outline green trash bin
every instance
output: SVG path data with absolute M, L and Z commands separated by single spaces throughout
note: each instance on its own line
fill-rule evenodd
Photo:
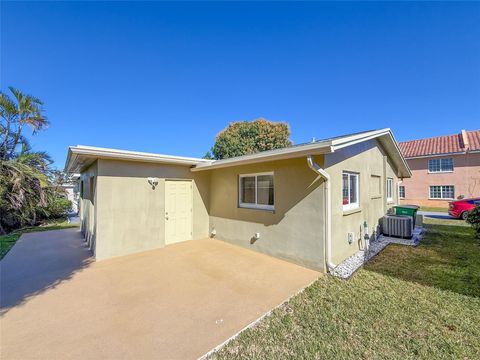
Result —
M 406 215 L 410 216 L 415 217 L 417 212 L 419 208 L 419 206 L 413 205 L 397 205 L 399 206 L 394 206 L 396 216 L 397 215 Z
M 411 216 L 413 221 L 413 226 L 415 227 L 416 218 L 416 214 L 419 208 L 419 206 L 413 205 L 397 205 L 399 206 L 394 206 L 396 216 L 397 215 Z

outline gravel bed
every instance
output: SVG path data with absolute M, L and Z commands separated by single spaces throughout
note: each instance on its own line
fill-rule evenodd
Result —
M 356 271 L 373 257 L 379 253 L 387 246 L 391 243 L 409 246 L 417 246 L 423 236 L 423 228 L 415 228 L 412 239 L 404 239 L 385 236 L 381 234 L 375 241 L 371 241 L 365 252 L 365 250 L 361 250 L 345 260 L 334 268 L 330 273 L 332 275 L 344 279 L 350 278 L 353 274 Z

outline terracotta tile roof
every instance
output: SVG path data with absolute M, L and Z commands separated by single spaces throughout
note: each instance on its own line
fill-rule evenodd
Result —
M 469 145 L 469 149 L 472 150 L 480 150 L 480 130 L 475 130 L 477 131 L 468 131 L 466 132 L 467 134 Z
M 434 137 L 432 138 L 422 139 L 409 141 L 398 143 L 403 154 L 407 158 L 412 157 L 432 155 L 461 152 L 465 152 L 467 148 L 471 151 L 480 151 L 480 130 L 476 130 L 472 131 L 463 131 L 458 134 Z

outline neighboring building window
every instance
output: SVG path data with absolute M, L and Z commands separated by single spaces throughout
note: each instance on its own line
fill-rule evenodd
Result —
M 81 181 L 80 182 L 80 198 L 82 198 L 83 200 L 84 196 L 84 184 L 83 180 Z
M 399 187 L 399 197 L 402 199 L 406 198 L 405 197 L 405 186 L 401 185 Z
M 342 202 L 344 210 L 349 210 L 354 209 L 359 207 L 359 174 L 357 173 L 343 172 L 342 179 L 343 184 L 342 193 L 343 200 Z
M 441 172 L 453 172 L 453 158 L 444 158 L 440 159 L 432 159 L 428 160 L 428 170 L 430 173 Z
M 430 186 L 429 195 L 430 199 L 454 199 L 454 186 L 452 185 L 443 185 L 441 186 Z
M 387 201 L 389 202 L 393 201 L 393 178 L 387 178 Z
M 256 174 L 252 174 L 240 175 L 239 180 L 239 205 L 240 207 L 270 210 L 274 210 L 274 182 L 273 173 L 260 173 Z

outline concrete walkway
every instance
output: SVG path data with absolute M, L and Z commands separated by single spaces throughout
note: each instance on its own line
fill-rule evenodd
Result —
M 2 359 L 190 359 L 197 358 L 224 341 L 272 308 L 316 279 L 320 273 L 267 256 L 211 239 L 183 242 L 162 249 L 93 263 L 77 229 L 48 232 L 25 234 L 0 263 L 2 288 L 0 301 L 2 306 L 0 343 Z

